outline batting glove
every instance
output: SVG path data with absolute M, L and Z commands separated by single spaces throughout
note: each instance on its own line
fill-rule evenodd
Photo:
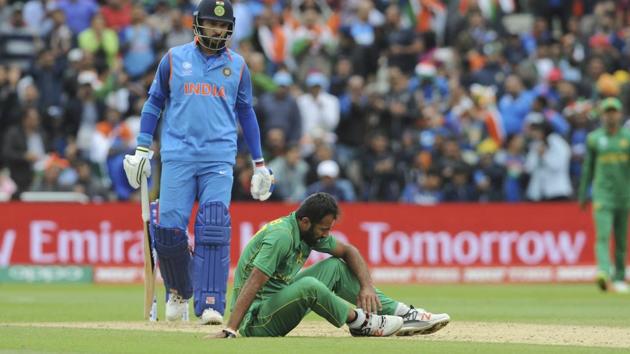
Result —
M 150 160 L 154 153 L 146 147 L 138 146 L 134 155 L 125 155 L 123 162 L 123 165 L 129 184 L 135 189 L 139 188 L 143 174 L 147 178 L 151 176 L 151 169 Z
M 268 199 L 271 195 L 273 191 L 275 181 L 273 173 L 270 169 L 266 167 L 263 160 L 254 161 L 254 172 L 251 181 L 251 188 L 250 188 L 252 197 L 257 200 L 264 201 Z

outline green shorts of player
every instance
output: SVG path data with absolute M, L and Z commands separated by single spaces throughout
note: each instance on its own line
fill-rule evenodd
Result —
M 627 249 L 627 239 L 628 217 L 629 211 L 626 206 L 618 207 L 608 204 L 598 203 L 596 200 L 593 204 L 593 213 L 596 229 L 596 239 L 595 252 L 597 263 L 598 271 L 609 277 L 611 273 L 610 248 L 610 242 L 611 230 L 614 237 L 614 245 L 615 270 L 612 279 L 615 281 L 623 281 L 625 278 L 625 273 Z
M 252 304 L 239 329 L 241 335 L 251 337 L 261 337 L 284 336 L 294 329 L 311 310 L 336 327 L 340 327 L 344 325 L 353 306 L 349 305 L 355 303 L 360 289 L 360 285 L 357 279 L 344 262 L 334 257 L 318 263 L 300 272 L 293 282 L 278 292 L 263 300 L 258 300 Z M 386 296 L 377 289 L 377 293 L 382 305 L 382 314 L 389 315 L 394 315 L 398 303 Z

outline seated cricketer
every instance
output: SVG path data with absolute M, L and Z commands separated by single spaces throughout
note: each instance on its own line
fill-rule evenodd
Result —
M 259 337 L 284 336 L 294 329 L 309 312 L 313 311 L 336 327 L 348 325 L 351 336 L 381 336 L 427 334 L 434 333 L 449 323 L 450 317 L 446 314 L 433 314 L 391 299 L 374 287 L 366 263 L 356 248 L 337 240 L 329 234 L 339 212 L 338 204 L 330 194 L 316 193 L 305 199 L 296 211 L 286 216 L 270 222 L 260 229 L 247 245 L 239 260 L 235 275 L 230 319 L 223 330 L 215 335 L 219 338 L 235 338 L 238 330 L 243 337 Z M 312 249 L 334 256 L 300 272 Z

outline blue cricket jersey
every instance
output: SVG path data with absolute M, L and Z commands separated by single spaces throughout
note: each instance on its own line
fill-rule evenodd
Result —
M 156 125 L 149 120 L 160 115 L 158 110 L 162 110 L 163 125 L 161 135 L 161 156 L 163 161 L 220 162 L 234 163 L 237 149 L 237 117 L 240 122 L 247 142 L 254 159 L 262 158 L 258 125 L 251 105 L 252 99 L 250 74 L 244 59 L 238 54 L 228 49 L 211 56 L 204 55 L 197 47 L 194 41 L 187 44 L 171 48 L 161 61 L 154 80 L 149 91 L 150 96 L 143 110 L 141 129 L 141 135 L 138 139 L 139 145 L 147 140 L 148 135 L 149 143 Z M 153 114 L 148 116 L 145 111 Z M 154 109 L 147 109 L 148 105 Z

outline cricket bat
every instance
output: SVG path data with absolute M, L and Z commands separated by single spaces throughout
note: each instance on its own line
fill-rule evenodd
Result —
M 141 182 L 141 202 L 144 239 L 143 243 L 144 245 L 144 320 L 157 321 L 157 303 L 155 293 L 155 288 L 156 264 L 153 255 L 153 250 L 149 231 L 150 223 L 149 194 L 147 181 L 147 177 L 143 175 Z

